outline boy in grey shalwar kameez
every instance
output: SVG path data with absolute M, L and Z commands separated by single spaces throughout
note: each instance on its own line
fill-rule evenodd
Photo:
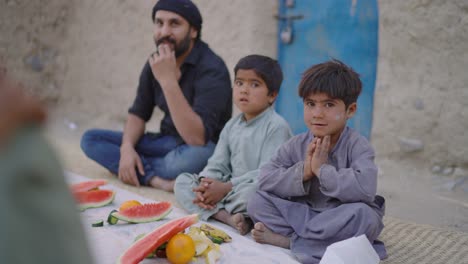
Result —
M 362 87 L 358 74 L 340 61 L 334 60 L 313 66 L 306 71 L 299 86 L 299 94 L 304 100 L 304 119 L 309 131 L 294 137 L 280 147 L 269 163 L 262 167 L 258 178 L 259 188 L 249 201 L 247 211 L 255 224 L 251 234 L 257 242 L 270 244 L 290 249 L 301 263 L 318 263 L 323 255 L 327 246 L 338 241 L 365 234 L 381 258 L 386 258 L 385 246 L 377 238 L 383 229 L 384 199 L 376 194 L 377 184 L 377 168 L 374 162 L 374 151 L 369 142 L 356 131 L 346 126 L 346 121 L 353 116 L 357 108 L 356 102 Z
M 250 195 L 256 191 L 259 167 L 268 161 L 280 145 L 290 138 L 292 134 L 288 124 L 283 118 L 276 113 L 271 105 L 277 96 L 282 80 L 282 72 L 278 62 L 268 57 L 257 55 L 250 55 L 240 60 L 235 68 L 235 79 L 233 87 L 233 93 L 234 103 L 242 113 L 229 121 L 223 129 L 213 155 L 200 175 L 185 173 L 179 175 L 176 179 L 174 191 L 177 201 L 187 210 L 191 213 L 199 213 L 201 219 L 206 220 L 213 218 L 238 229 L 242 235 L 250 231 L 252 225 L 250 220 L 244 217 L 246 213 L 246 204 Z

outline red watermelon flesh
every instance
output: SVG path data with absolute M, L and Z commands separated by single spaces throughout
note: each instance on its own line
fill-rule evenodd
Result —
M 81 211 L 85 210 L 89 208 L 95 208 L 104 206 L 112 202 L 114 198 L 115 194 L 112 190 L 92 190 L 90 191 L 79 192 L 73 193 L 73 194 L 77 203 L 78 203 Z
M 97 180 L 94 180 L 86 181 L 78 183 L 71 185 L 71 190 L 73 193 L 78 192 L 82 192 L 92 190 L 97 188 L 100 186 L 107 184 L 107 180 L 101 179 Z
M 163 218 L 171 212 L 172 206 L 170 202 L 165 201 L 163 202 L 153 203 L 149 203 L 131 207 L 127 209 L 117 212 L 113 213 L 112 215 L 120 220 L 122 220 L 133 223 L 144 223 L 148 222 L 157 221 Z
M 118 260 L 117 263 L 124 264 L 136 264 L 143 260 L 149 254 L 153 252 L 160 246 L 171 238 L 178 233 L 184 230 L 190 226 L 198 222 L 198 214 L 193 214 L 173 220 L 163 225 L 158 227 L 154 230 L 142 238 L 138 240 L 129 248 L 128 248 Z

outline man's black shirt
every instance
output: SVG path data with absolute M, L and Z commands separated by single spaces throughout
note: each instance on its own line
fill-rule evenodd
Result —
M 192 108 L 201 118 L 205 128 L 205 136 L 206 142 L 210 141 L 217 142 L 220 133 L 226 122 L 230 119 L 232 112 L 232 93 L 229 73 L 223 60 L 210 49 L 207 44 L 200 40 L 196 41 L 191 52 L 186 58 L 181 68 L 181 77 L 179 81 L 179 85 L 185 97 Z M 132 105 L 129 109 L 129 113 L 135 114 L 147 122 L 151 117 L 154 109 L 157 105 L 164 113 L 164 117 L 161 122 L 160 127 L 160 132 L 165 135 L 171 135 L 181 138 L 175 127 L 162 91 L 160 85 L 154 77 L 148 62 L 144 66 L 140 78 L 136 97 Z

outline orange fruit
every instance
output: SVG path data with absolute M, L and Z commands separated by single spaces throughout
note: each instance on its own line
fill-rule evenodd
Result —
M 173 264 L 186 264 L 190 262 L 195 255 L 195 245 L 191 237 L 183 233 L 179 233 L 172 237 L 169 241 L 166 247 L 166 255 L 169 262 Z
M 135 200 L 129 200 L 124 202 L 123 202 L 120 207 L 119 210 L 120 211 L 136 206 L 142 205 L 141 203 Z

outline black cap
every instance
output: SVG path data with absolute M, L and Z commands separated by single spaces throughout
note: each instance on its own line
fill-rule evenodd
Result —
M 153 8 L 152 13 L 152 19 L 154 23 L 154 21 L 156 12 L 159 10 L 163 10 L 172 12 L 176 13 L 184 18 L 189 22 L 191 26 L 195 27 L 200 33 L 202 25 L 202 18 L 200 13 L 197 7 L 192 1 L 188 0 L 159 0 Z

